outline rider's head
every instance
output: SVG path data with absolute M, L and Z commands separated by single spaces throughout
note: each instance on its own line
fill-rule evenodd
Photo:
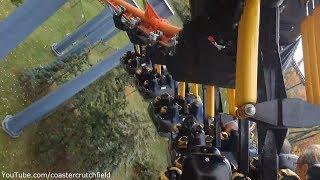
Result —
M 297 166 L 296 171 L 299 176 L 302 179 L 300 180 L 305 180 L 308 169 L 309 168 L 313 166 L 315 164 L 319 164 L 320 162 L 320 145 L 312 145 L 308 147 L 299 158 L 297 162 Z

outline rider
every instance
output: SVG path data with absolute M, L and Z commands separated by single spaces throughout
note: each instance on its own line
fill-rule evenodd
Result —
M 320 163 L 320 145 L 315 144 L 310 146 L 309 146 L 298 159 L 297 164 L 296 171 L 299 176 L 301 179 L 302 180 L 306 180 L 307 178 L 307 173 L 308 169 L 312 167 L 313 165 L 318 164 Z

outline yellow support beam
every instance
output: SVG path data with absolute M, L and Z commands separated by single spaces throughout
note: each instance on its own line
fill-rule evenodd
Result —
M 320 95 L 319 97 L 320 91 L 319 76 L 318 71 L 317 54 L 315 38 L 314 23 L 314 15 L 312 14 L 311 16 L 307 17 L 306 21 L 307 21 L 308 34 L 307 39 L 308 37 L 308 46 L 310 62 L 311 66 L 310 65 L 311 69 L 312 82 L 313 96 L 313 100 L 315 104 L 320 104 Z
M 207 86 L 206 89 L 206 109 L 205 107 L 206 112 L 204 113 L 206 113 L 206 117 L 207 119 L 214 118 L 215 114 L 215 87 L 213 86 Z
M 316 58 L 315 64 L 317 64 L 318 72 L 318 77 L 317 75 L 318 80 L 319 88 L 320 86 L 320 6 L 318 6 L 314 11 L 312 17 L 313 17 L 314 31 L 315 50 L 316 56 L 317 60 Z M 320 105 L 320 88 L 319 89 L 319 91 L 315 92 L 314 97 L 315 95 L 317 100 L 318 98 L 318 100 L 317 104 Z
M 185 99 L 186 84 L 185 82 L 178 82 L 178 96 L 184 99 Z
M 162 71 L 161 73 L 162 67 L 162 65 L 156 64 L 155 67 L 156 73 L 160 75 L 161 75 Z
M 227 95 L 228 109 L 228 113 L 235 116 L 236 114 L 237 106 L 236 108 L 235 101 L 235 89 L 227 89 Z
M 246 0 L 245 5 L 241 19 L 239 23 L 238 34 L 237 52 L 236 73 L 236 106 L 239 107 L 249 103 L 256 103 L 257 95 L 257 80 L 258 58 L 258 53 L 259 31 L 260 9 L 260 0 Z
M 308 35 L 307 22 L 306 20 L 308 19 L 304 19 L 302 22 L 300 27 L 302 36 L 302 46 L 303 50 L 304 66 L 305 72 L 306 86 L 306 90 L 307 100 L 309 103 L 313 103 L 313 94 L 312 83 L 311 68 L 308 46 L 309 45 L 308 40 Z
M 303 20 L 301 24 L 301 28 L 303 47 L 303 51 L 305 67 L 306 83 L 306 87 L 307 99 L 309 103 L 318 104 L 320 104 L 320 77 L 319 79 L 320 71 L 320 66 L 318 54 L 317 50 L 320 46 L 318 40 L 320 40 L 319 33 L 319 29 L 315 29 L 319 26 L 319 19 L 317 18 L 320 18 L 319 13 L 317 8 L 313 13 L 312 15 L 308 16 Z
M 198 84 L 192 83 L 191 86 L 192 93 L 197 99 L 199 96 L 199 89 Z

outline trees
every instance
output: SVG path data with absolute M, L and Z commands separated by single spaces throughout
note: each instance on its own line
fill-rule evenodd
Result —
M 11 4 L 12 3 L 17 6 L 21 6 L 19 5 L 23 4 L 24 0 L 11 0 Z
M 155 168 L 153 160 L 151 156 L 148 152 L 154 140 L 155 132 L 152 121 L 141 112 L 132 112 L 127 109 L 128 103 L 125 91 L 126 86 L 130 85 L 127 73 L 119 66 L 78 94 L 63 107 L 59 109 L 52 115 L 45 120 L 40 122 L 38 126 L 38 133 L 35 152 L 38 156 L 42 166 L 49 168 L 57 167 L 49 170 L 63 170 L 67 170 L 79 172 L 111 172 L 117 168 L 121 162 L 125 164 L 129 167 L 134 166 L 133 170 L 137 177 L 147 177 L 158 174 L 159 169 Z
M 84 55 L 76 57 L 70 57 L 66 59 L 58 59 L 45 66 L 37 67 L 33 69 L 24 71 L 19 77 L 20 84 L 24 89 L 24 95 L 32 102 L 45 95 L 53 89 L 56 86 L 63 84 L 67 81 L 72 79 L 81 73 L 86 70 L 91 66 L 88 61 L 88 57 L 86 53 Z
M 175 8 L 178 14 L 184 22 L 189 18 L 190 18 L 190 8 L 189 1 L 187 0 L 172 0 L 173 5 Z

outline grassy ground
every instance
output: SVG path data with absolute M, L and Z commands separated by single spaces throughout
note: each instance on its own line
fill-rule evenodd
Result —
M 146 151 L 148 151 L 150 157 L 154 157 L 154 163 L 155 161 L 160 172 L 164 170 L 167 166 L 168 164 L 167 157 L 168 153 L 167 149 L 168 145 L 168 141 L 164 138 L 159 137 L 157 131 L 156 133 L 156 129 L 154 129 L 154 133 L 152 137 L 148 137 L 148 138 L 152 144 L 150 149 Z M 129 103 L 128 108 L 129 111 L 134 111 L 132 112 L 138 111 L 144 115 L 144 116 L 148 116 L 148 102 L 144 101 L 140 94 L 138 92 L 136 88 L 132 87 L 128 87 L 126 91 L 127 97 Z M 112 175 L 112 179 L 117 180 L 128 179 L 132 179 L 128 177 L 130 177 L 134 175 L 134 171 L 133 173 L 131 167 L 126 167 L 126 164 L 122 164 Z M 158 177 L 154 177 L 154 179 L 158 179 Z M 151 122 L 151 119 L 147 119 L 150 120 Z
M 21 44 L 0 63 L 0 119 L 2 119 L 8 114 L 15 114 L 31 103 L 24 98 L 21 87 L 19 86 L 18 77 L 20 73 L 24 70 L 47 64 L 54 60 L 50 47 L 52 43 L 60 41 L 68 33 L 73 31 L 84 22 L 85 19 L 89 19 L 98 14 L 104 7 L 97 1 L 82 0 L 82 4 L 75 4 L 75 1 L 71 1 L 67 3 L 34 32 Z M 30 151 L 32 146 L 32 141 L 30 138 L 34 132 L 35 127 L 31 127 L 26 129 L 26 130 L 20 138 L 13 140 L 9 138 L 1 130 L 0 135 L 0 169 L 5 171 L 20 170 L 32 170 L 35 163 L 30 155 Z M 1 20 L 8 16 L 16 7 L 8 0 L 0 0 L 0 20 Z M 127 41 L 123 33 L 118 33 L 108 44 L 113 47 L 122 47 Z M 105 57 L 106 54 L 97 50 L 93 50 L 89 57 L 92 62 L 95 62 Z M 83 10 L 83 17 L 82 14 L 82 8 Z
M 50 47 L 52 43 L 57 42 L 63 38 L 66 34 L 71 32 L 83 23 L 83 18 L 75 19 L 75 17 L 83 17 L 89 19 L 101 11 L 103 7 L 99 2 L 92 2 L 83 0 L 84 16 L 79 13 L 79 5 L 76 5 L 71 1 L 63 6 L 55 15 L 51 17 L 25 40 L 11 53 L 2 61 L 0 61 L 0 119 L 2 119 L 8 114 L 14 114 L 22 109 L 31 103 L 24 98 L 21 87 L 19 86 L 18 77 L 22 71 L 28 69 L 49 63 L 55 59 L 51 52 Z M 29 127 L 20 138 L 13 140 L 9 138 L 1 130 L 0 135 L 0 169 L 9 172 L 15 170 L 33 170 L 34 164 L 33 157 L 31 157 L 30 150 L 32 146 L 32 140 L 29 139 L 33 133 L 34 127 Z M 8 0 L 0 0 L 0 20 L 1 20 L 8 16 L 16 7 Z M 99 54 L 92 58 L 99 58 Z
M 19 86 L 18 76 L 25 70 L 47 64 L 55 60 L 50 48 L 52 43 L 60 41 L 68 33 L 72 32 L 83 23 L 100 12 L 104 7 L 96 0 L 81 0 L 82 4 L 77 4 L 75 0 L 71 0 L 66 4 L 26 39 L 11 53 L 2 61 L 0 61 L 0 119 L 2 119 L 8 114 L 14 114 L 31 104 L 23 95 L 23 89 Z M 18 171 L 37 172 L 42 169 L 38 164 L 33 155 L 34 142 L 33 138 L 36 130 L 37 125 L 33 125 L 25 130 L 23 134 L 17 139 L 11 139 L 2 131 L 0 131 L 0 170 L 8 172 Z M 113 48 L 120 48 L 128 42 L 128 38 L 121 32 L 114 37 L 105 45 L 100 44 L 90 51 L 89 60 L 94 64 L 106 56 L 106 53 L 110 52 L 109 46 Z M 166 141 L 158 138 L 153 145 L 151 150 L 155 157 L 157 162 L 164 168 L 166 164 L 166 158 L 164 158 L 166 151 Z M 131 98 L 129 108 L 134 111 L 144 111 L 147 117 L 147 105 L 136 91 L 129 96 Z M 8 0 L 0 0 L 0 21 L 9 15 L 16 7 Z M 120 167 L 118 176 L 123 178 L 123 173 Z

